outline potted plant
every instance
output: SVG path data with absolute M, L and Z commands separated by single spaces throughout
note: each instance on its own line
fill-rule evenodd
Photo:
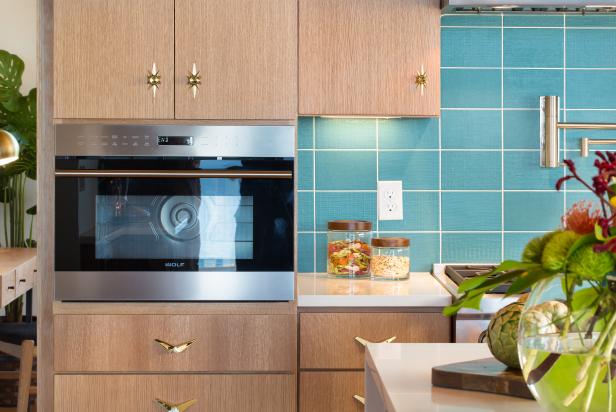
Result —
M 521 312 L 518 334 L 518 354 L 524 378 L 536 399 L 546 410 L 561 411 L 606 411 L 616 407 L 616 287 L 616 153 L 598 151 L 595 163 L 597 172 L 590 183 L 580 177 L 573 161 L 565 160 L 568 174 L 556 182 L 556 189 L 561 190 L 564 183 L 570 180 L 578 181 L 597 197 L 599 207 L 595 210 L 591 202 L 578 202 L 562 217 L 562 227 L 530 241 L 525 248 L 519 261 L 505 261 L 492 272 L 466 281 L 460 285 L 459 292 L 463 295 L 443 312 L 450 316 L 463 307 L 478 309 L 481 298 L 485 293 L 504 283 L 511 282 L 506 295 L 516 295 L 530 288 L 530 293 Z
M 36 206 L 26 209 L 25 200 L 26 179 L 36 179 L 36 89 L 32 89 L 25 97 L 20 92 L 25 64 L 18 56 L 0 49 L 0 128 L 7 131 L 17 138 L 20 147 L 18 160 L 0 168 L 0 201 L 3 205 L 2 216 L 4 227 L 4 242 L 0 242 L 5 247 L 36 247 L 35 242 L 32 238 L 34 218 L 36 211 Z M 24 302 L 20 297 L 6 307 L 6 321 L 20 321 Z M 32 215 L 30 224 L 26 226 L 26 215 Z

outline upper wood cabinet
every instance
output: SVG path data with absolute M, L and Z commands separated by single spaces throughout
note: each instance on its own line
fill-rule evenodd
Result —
M 299 0 L 299 114 L 311 115 L 422 116 L 437 116 L 440 112 L 440 11 L 439 0 Z M 416 77 L 422 70 L 422 66 L 427 78 L 427 83 L 422 96 L 421 87 L 416 87 Z
M 297 114 L 297 0 L 54 0 L 54 118 L 141 119 L 294 119 Z M 161 82 L 155 97 L 147 82 L 147 74 L 154 62 L 157 66 Z M 201 84 L 195 95 L 190 88 L 187 76 L 195 64 Z
M 181 119 L 295 119 L 297 115 L 297 0 L 176 0 L 176 118 Z M 187 84 L 187 74 L 193 69 L 193 63 L 200 74 L 201 84 L 195 97 Z
M 54 118 L 172 119 L 174 115 L 174 32 L 174 0 L 54 0 Z M 155 62 L 161 76 L 161 83 L 155 98 L 146 81 L 146 75 Z

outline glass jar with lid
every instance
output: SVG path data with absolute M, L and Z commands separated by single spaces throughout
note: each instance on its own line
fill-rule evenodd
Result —
M 370 273 L 369 270 L 370 265 L 371 249 L 370 245 L 372 224 L 368 221 L 356 220 L 337 220 L 328 222 L 327 247 L 327 272 L 330 276 L 339 277 L 347 277 L 351 278 L 360 277 L 368 278 Z
M 410 241 L 408 238 L 394 237 L 389 238 L 373 238 L 371 241 L 372 248 L 371 271 L 372 278 L 376 280 L 403 280 L 408 278 L 410 269 Z

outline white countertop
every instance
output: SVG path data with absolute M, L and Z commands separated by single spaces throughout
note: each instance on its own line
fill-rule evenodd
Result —
M 451 303 L 452 296 L 432 275 L 426 272 L 411 273 L 408 280 L 398 281 L 383 281 L 364 279 L 347 279 L 329 278 L 324 274 L 298 274 L 298 307 L 445 307 Z
M 366 412 L 387 410 L 389 412 L 416 411 L 463 412 L 492 411 L 505 412 L 518 412 L 541 411 L 540 407 L 535 401 L 512 397 L 479 392 L 433 387 L 431 383 L 431 367 L 452 363 L 491 357 L 486 344 L 463 343 L 425 344 L 369 344 L 366 351 L 367 395 Z

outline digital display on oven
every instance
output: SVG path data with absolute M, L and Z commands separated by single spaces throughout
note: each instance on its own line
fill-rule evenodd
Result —
M 193 146 L 193 136 L 158 136 L 158 145 L 161 146 L 175 146 L 173 145 L 182 146 Z

